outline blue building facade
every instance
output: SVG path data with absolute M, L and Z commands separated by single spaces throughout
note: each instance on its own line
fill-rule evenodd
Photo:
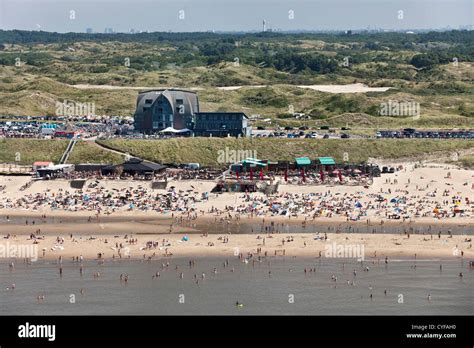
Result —
M 242 137 L 250 136 L 251 129 L 248 126 L 248 118 L 243 112 L 198 112 L 195 116 L 195 122 L 193 130 L 195 136 L 210 137 L 210 136 L 217 137 L 224 137 L 228 136 L 237 137 L 241 136 Z

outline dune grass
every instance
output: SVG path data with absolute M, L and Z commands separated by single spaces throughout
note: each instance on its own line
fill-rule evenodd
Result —
M 243 151 L 248 150 L 255 154 L 260 159 L 266 159 L 274 161 L 292 160 L 296 157 L 307 156 L 313 159 L 320 156 L 333 156 L 339 163 L 344 160 L 344 152 L 348 154 L 349 162 L 354 163 L 364 162 L 369 158 L 399 159 L 404 158 L 422 158 L 434 153 L 450 153 L 474 148 L 474 142 L 467 140 L 396 139 L 353 139 L 349 140 L 333 139 L 294 139 L 272 138 L 250 138 L 246 139 L 226 138 L 195 138 L 168 139 L 164 140 L 100 140 L 99 143 L 144 159 L 162 163 L 184 163 L 197 162 L 204 166 L 221 167 L 225 165 L 219 161 L 219 156 L 223 151 L 230 150 Z
M 68 140 L 51 140 L 29 139 L 0 139 L 0 163 L 15 163 L 25 165 L 29 165 L 36 161 L 50 161 L 58 163 L 68 144 Z
M 68 160 L 68 163 L 77 164 L 92 163 L 99 164 L 115 164 L 122 163 L 124 160 L 123 156 L 121 156 L 115 153 L 107 151 L 92 143 L 84 141 L 80 141 L 76 143 L 76 144 Z

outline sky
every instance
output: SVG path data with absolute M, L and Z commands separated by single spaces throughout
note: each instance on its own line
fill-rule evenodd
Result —
M 87 28 L 100 33 L 111 27 L 114 32 L 145 31 L 167 31 L 180 32 L 203 31 L 263 31 L 263 19 L 267 29 L 288 31 L 299 30 L 340 30 L 375 29 L 398 30 L 421 29 L 456 29 L 474 26 L 474 0 L 0 0 L 0 29 L 39 30 L 61 32 L 85 32 Z

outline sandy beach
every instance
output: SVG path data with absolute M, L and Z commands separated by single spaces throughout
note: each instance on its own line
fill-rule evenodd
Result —
M 86 259 L 97 259 L 100 252 L 103 259 L 120 258 L 145 259 L 156 258 L 215 256 L 232 258 L 241 254 L 246 255 L 250 253 L 257 255 L 296 257 L 338 257 L 331 254 L 325 254 L 329 250 L 336 250 L 338 246 L 359 248 L 363 246 L 365 259 L 379 259 L 399 257 L 408 258 L 457 258 L 463 256 L 467 259 L 474 259 L 474 251 L 469 236 L 459 235 L 450 237 L 445 235 L 440 237 L 427 235 L 390 235 L 358 233 L 354 234 L 312 234 L 308 233 L 290 234 L 245 234 L 237 235 L 221 234 L 205 235 L 181 233 L 149 234 L 128 234 L 126 239 L 120 228 L 114 225 L 115 235 L 96 233 L 67 235 L 63 233 L 59 243 L 57 236 L 48 236 L 37 240 L 38 257 L 53 260 L 62 257 L 67 260 L 81 255 Z M 0 244 L 6 247 L 33 245 L 33 241 L 24 235 L 17 235 L 8 239 L 3 239 Z M 146 248 L 147 242 L 158 242 L 158 247 Z M 131 239 L 135 240 L 132 245 L 127 242 Z M 262 252 L 257 252 L 260 247 Z
M 262 193 L 235 193 L 209 194 L 207 199 L 203 199 L 203 193 L 209 193 L 215 184 L 212 180 L 171 180 L 167 190 L 151 190 L 150 182 L 135 180 L 88 180 L 82 191 L 71 188 L 68 180 L 39 181 L 23 190 L 19 189 L 29 181 L 29 177 L 7 176 L 0 177 L 0 215 L 1 243 L 12 245 L 27 245 L 37 241 L 40 257 L 55 259 L 61 256 L 68 258 L 80 256 L 93 259 L 101 252 L 104 258 L 125 257 L 123 251 L 119 256 L 117 244 L 127 249 L 127 257 L 140 258 L 170 256 L 219 256 L 254 253 L 260 248 L 270 255 L 283 253 L 287 256 L 319 257 L 331 243 L 363 245 L 367 257 L 435 257 L 461 257 L 461 250 L 466 258 L 474 257 L 470 242 L 473 224 L 473 172 L 440 164 L 426 164 L 420 167 L 404 163 L 399 171 L 376 178 L 370 187 L 338 185 L 329 186 L 281 184 L 277 194 L 268 198 Z M 395 208 L 408 216 L 397 220 L 388 218 Z M 173 199 L 166 209 L 161 206 L 173 185 Z M 275 202 L 285 207 L 285 214 L 273 209 Z M 143 250 L 147 242 L 156 242 L 159 246 Z M 359 233 L 346 233 L 348 226 Z M 88 201 L 81 200 L 84 194 L 88 195 Z M 65 240 L 62 244 L 57 242 L 58 237 Z M 130 238 L 137 239 L 133 244 L 129 243 Z M 300 227 L 290 230 L 287 225 Z M 386 229 L 390 230 L 389 234 L 380 232 Z M 186 235 L 189 241 L 180 240 Z M 434 209 L 438 210 L 445 213 L 434 213 Z M 288 238 L 293 241 L 283 243 Z M 377 196 L 381 202 L 375 202 Z

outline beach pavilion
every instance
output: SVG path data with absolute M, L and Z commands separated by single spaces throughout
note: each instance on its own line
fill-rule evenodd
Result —
M 120 172 L 129 175 L 153 175 L 166 169 L 166 166 L 150 162 L 144 161 L 138 158 L 132 158 L 122 164 L 116 165 L 110 165 L 102 168 L 102 175 L 115 174 Z

